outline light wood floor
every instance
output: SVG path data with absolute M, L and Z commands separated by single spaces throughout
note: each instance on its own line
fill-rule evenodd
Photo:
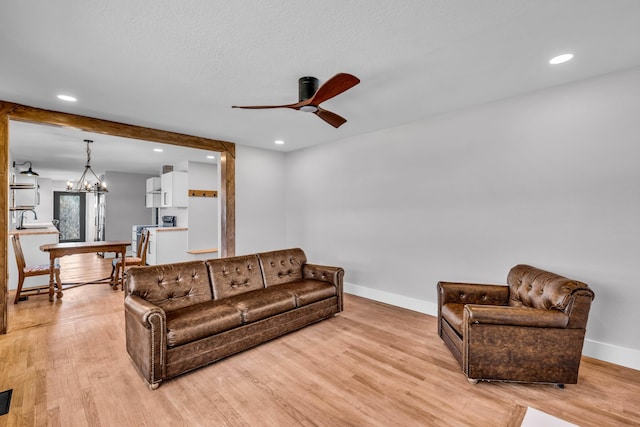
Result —
M 437 335 L 434 317 L 348 295 L 345 299 L 345 311 L 337 316 L 165 383 L 154 391 L 148 389 L 131 364 L 125 349 L 123 305 L 123 293 L 104 285 L 88 285 L 67 290 L 61 300 L 49 303 L 46 296 L 32 298 L 9 309 L 9 334 L 0 337 L 0 390 L 14 389 L 10 413 L 0 417 L 0 426 L 50 425 L 55 426 L 356 426 L 519 426 L 528 406 L 582 426 L 640 425 L 640 372 L 583 357 L 578 385 L 569 385 L 563 390 L 547 385 L 492 383 L 469 384 L 455 361 Z M 97 261 L 84 259 L 94 265 L 86 269 L 94 274 L 102 267 L 108 274 L 111 266 L 96 267 Z

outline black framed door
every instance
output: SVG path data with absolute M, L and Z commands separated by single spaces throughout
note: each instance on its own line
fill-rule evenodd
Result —
M 85 193 L 78 193 L 60 192 L 56 191 L 54 194 L 54 219 L 59 220 L 59 232 L 60 230 L 59 240 L 61 243 L 66 242 L 85 242 L 86 218 L 86 212 Z

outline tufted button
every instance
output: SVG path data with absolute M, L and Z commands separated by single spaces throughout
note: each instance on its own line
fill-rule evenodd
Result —
M 464 292 L 460 292 L 459 294 L 459 298 L 461 299 L 465 299 L 466 297 L 465 293 Z
M 482 294 L 480 297 L 481 300 L 486 301 L 487 299 L 487 298 L 486 294 Z

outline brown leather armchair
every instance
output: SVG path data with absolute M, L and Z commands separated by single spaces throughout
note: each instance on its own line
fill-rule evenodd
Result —
M 470 382 L 475 383 L 479 380 L 551 383 L 560 385 L 577 383 L 578 372 L 590 306 L 595 294 L 586 284 L 526 265 L 517 265 L 510 270 L 507 278 L 508 286 L 445 282 L 438 282 L 438 333 L 459 363 Z

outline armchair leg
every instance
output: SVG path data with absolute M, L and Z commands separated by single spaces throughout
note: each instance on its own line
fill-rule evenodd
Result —
M 467 378 L 468 382 L 471 384 L 476 384 L 480 381 L 477 379 Z
M 563 389 L 565 388 L 565 385 L 561 383 L 559 383 L 555 385 L 558 387 L 556 388 Z

